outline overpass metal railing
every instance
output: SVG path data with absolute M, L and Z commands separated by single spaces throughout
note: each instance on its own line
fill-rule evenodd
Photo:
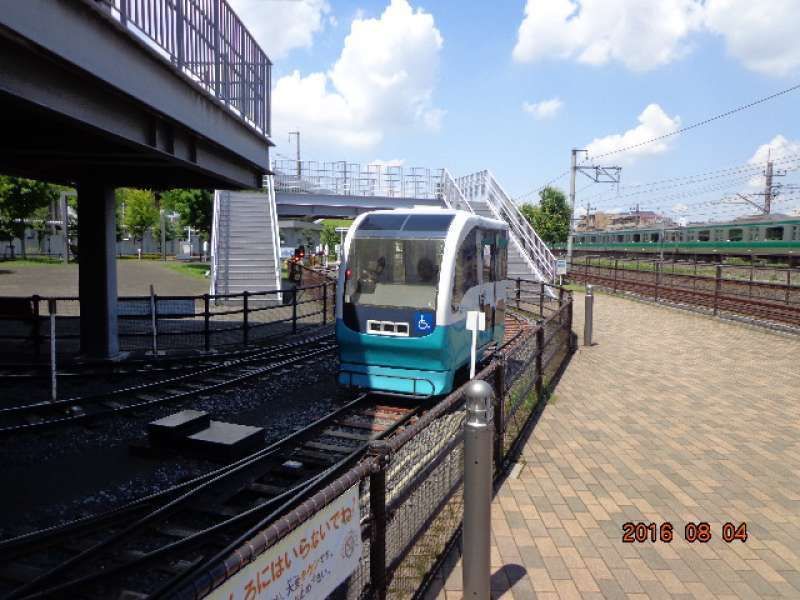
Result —
M 271 62 L 230 6 L 226 0 L 93 0 L 109 8 L 109 12 L 128 31 L 194 81 L 262 134 L 270 135 Z
M 244 597 L 246 589 L 270 585 L 275 591 L 294 585 L 286 574 L 269 569 L 273 548 L 294 531 L 307 534 L 307 539 L 313 539 L 310 526 L 317 513 L 355 486 L 357 490 L 362 551 L 356 568 L 331 597 L 352 599 L 420 597 L 459 536 L 463 515 L 463 482 L 465 398 L 464 385 L 428 408 L 419 419 L 386 440 L 372 441 L 368 454 L 345 472 L 334 475 L 303 494 L 304 502 L 298 502 L 277 519 L 255 526 L 241 538 L 249 541 L 239 546 L 229 546 L 221 555 L 227 558 L 199 565 L 183 579 L 184 585 L 174 596 L 184 599 L 204 597 L 242 571 L 240 578 L 246 580 L 250 573 L 261 573 L 260 584 L 255 576 L 244 582 L 240 597 Z M 484 365 L 476 377 L 488 381 L 495 390 L 494 416 L 495 428 L 494 476 L 499 478 L 517 456 L 576 346 L 572 330 L 572 294 L 563 288 L 552 288 L 550 294 L 541 293 L 549 285 L 520 279 L 516 285 L 510 305 L 519 303 L 518 312 L 539 322 L 523 329 Z
M 430 200 L 437 199 L 443 169 L 432 169 L 424 167 L 407 167 L 392 165 L 351 163 L 346 161 L 330 162 L 285 160 L 273 160 L 274 184 L 277 192 L 361 196 L 368 196 L 415 198 Z
M 294 290 L 255 291 L 224 295 L 155 296 L 120 297 L 118 301 L 118 325 L 120 350 L 128 352 L 147 352 L 153 350 L 154 342 L 157 351 L 178 351 L 205 352 L 220 348 L 256 344 L 309 328 L 333 324 L 336 282 L 325 278 L 308 276 L 305 280 L 307 284 Z M 80 300 L 76 297 L 51 298 L 36 295 L 28 297 L 0 297 L 0 362 L 18 363 L 24 360 L 47 360 L 50 342 L 48 300 L 55 299 L 57 312 L 55 317 L 57 350 L 60 362 L 78 356 L 80 351 Z

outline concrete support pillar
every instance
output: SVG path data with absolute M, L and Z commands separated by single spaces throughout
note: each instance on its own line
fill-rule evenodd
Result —
M 114 188 L 106 183 L 86 183 L 78 184 L 79 270 L 79 276 L 81 353 L 87 357 L 105 359 L 117 357 L 119 351 L 117 313 L 116 232 L 115 217 L 115 199 Z

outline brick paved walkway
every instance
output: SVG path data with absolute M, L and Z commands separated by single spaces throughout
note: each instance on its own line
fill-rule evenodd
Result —
M 594 347 L 579 349 L 526 445 L 520 478 L 506 480 L 493 503 L 492 587 L 496 598 L 800 598 L 800 340 L 702 316 L 599 294 L 596 300 Z M 676 536 L 671 543 L 622 544 L 622 524 L 628 521 L 672 522 Z M 461 598 L 461 564 L 452 556 L 429 596 Z M 683 540 L 686 522 L 709 521 L 714 536 L 706 545 Z M 725 522 L 748 522 L 749 540 L 727 544 L 721 538 L 721 526 Z M 576 304 L 575 325 L 583 340 L 582 293 Z

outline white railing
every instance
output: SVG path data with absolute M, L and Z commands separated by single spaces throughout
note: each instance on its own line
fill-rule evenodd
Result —
M 442 169 L 432 169 L 424 167 L 405 167 L 397 165 L 352 163 L 345 161 L 331 162 L 280 160 L 274 160 L 272 166 L 275 190 L 279 192 L 377 197 L 398 197 L 430 200 L 436 198 L 438 186 L 442 176 Z
M 486 170 L 469 175 L 457 178 L 456 183 L 463 192 L 465 199 L 486 202 L 495 217 L 508 223 L 511 231 L 512 237 L 516 242 L 524 259 L 548 281 L 555 281 L 555 257 L 545 243 L 538 235 L 513 201 L 499 184 L 490 171 Z
M 211 296 L 217 294 L 216 285 L 218 266 L 219 225 L 219 221 L 221 217 L 220 206 L 220 194 L 219 190 L 215 190 L 214 195 L 212 219 L 211 246 L 210 291 Z
M 475 212 L 467 201 L 462 191 L 448 170 L 443 169 L 439 186 L 439 197 L 448 208 L 468 211 L 469 212 Z
M 282 288 L 281 270 L 280 238 L 278 220 L 279 222 L 276 204 L 274 179 L 273 176 L 266 176 L 265 183 L 268 199 L 268 204 L 267 208 L 269 217 L 272 241 L 276 285 L 278 290 Z M 277 294 L 278 302 L 282 302 L 282 294 Z

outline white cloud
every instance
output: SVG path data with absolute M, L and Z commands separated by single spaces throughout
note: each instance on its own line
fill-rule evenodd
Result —
M 689 208 L 687 204 L 683 203 L 676 203 L 678 204 L 674 204 L 671 208 L 673 213 L 684 213 L 688 212 Z
M 434 131 L 440 127 L 444 112 L 433 105 L 432 97 L 437 78 L 440 51 L 443 41 L 431 14 L 411 7 L 407 0 L 392 0 L 379 18 L 354 18 L 339 59 L 327 73 L 312 73 L 304 77 L 297 71 L 280 79 L 275 86 L 273 94 L 273 121 L 278 139 L 282 131 L 298 128 L 312 139 L 316 138 L 351 147 L 368 147 L 377 144 L 387 130 L 415 126 Z
M 725 41 L 728 53 L 749 69 L 766 74 L 784 76 L 800 70 L 800 37 L 796 32 L 797 17 L 800 12 L 800 0 L 658 0 L 527 0 L 512 57 L 519 62 L 532 62 L 546 58 L 575 60 L 582 63 L 596 65 L 618 62 L 635 71 L 651 70 L 680 58 L 692 49 L 693 34 L 708 33 L 721 36 Z
M 679 116 L 669 117 L 658 104 L 653 103 L 647 106 L 638 117 L 639 125 L 620 134 L 614 134 L 594 139 L 587 147 L 589 157 L 597 156 L 639 144 L 674 131 L 680 128 L 681 121 Z M 631 163 L 637 158 L 642 156 L 659 154 L 667 151 L 675 137 L 645 144 L 622 153 L 613 159 L 614 161 Z
M 528 0 L 525 9 L 525 16 L 519 28 L 517 42 L 513 50 L 513 58 L 520 62 L 532 62 L 545 58 L 575 59 L 582 63 L 600 65 L 613 61 L 619 61 L 632 70 L 643 71 L 668 63 L 686 52 L 686 36 L 701 23 L 701 5 L 698 0 L 567 0 Z
M 556 116 L 563 106 L 563 102 L 558 97 L 534 103 L 523 102 L 522 107 L 523 110 L 538 120 L 542 120 L 552 118 Z
M 708 29 L 723 36 L 725 40 L 728 53 L 740 61 L 749 69 L 771 75 L 787 75 L 800 69 L 800 38 L 797 34 L 797 24 L 800 13 L 800 0 L 772 0 L 759 2 L 751 0 L 707 0 L 705 12 L 705 22 Z
M 312 46 L 314 34 L 322 30 L 324 23 L 324 16 L 330 12 L 330 6 L 326 0 L 277 1 L 271 2 L 261 0 L 229 0 L 231 6 L 273 62 L 277 59 L 284 57 L 291 50 L 297 48 L 308 48 Z
M 778 134 L 769 142 L 758 147 L 753 155 L 748 162 L 748 164 L 763 166 L 767 163 L 768 159 L 777 160 L 786 157 L 800 154 L 800 141 L 793 141 L 780 134 Z M 763 176 L 760 174 L 752 177 L 748 183 L 751 188 L 763 188 L 765 184 Z

